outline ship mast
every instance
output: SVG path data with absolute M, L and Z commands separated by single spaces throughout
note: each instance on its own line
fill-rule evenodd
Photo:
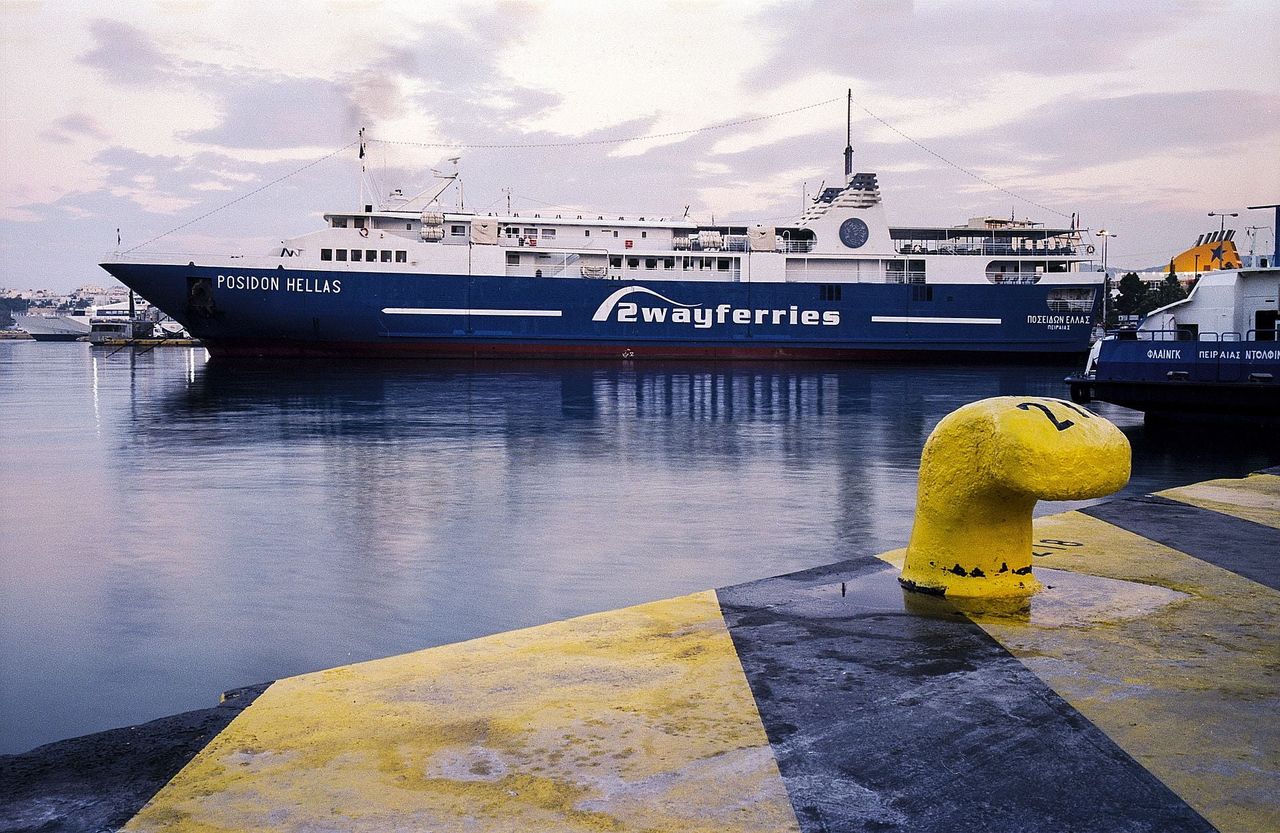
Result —
M 850 87 L 847 92 L 847 107 L 846 130 L 847 145 L 844 151 L 844 168 L 846 184 L 851 180 L 853 170 L 852 166 L 853 150 L 851 144 L 851 113 L 852 93 Z

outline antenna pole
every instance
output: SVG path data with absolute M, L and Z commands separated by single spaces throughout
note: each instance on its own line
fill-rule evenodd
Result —
M 852 164 L 853 150 L 851 144 L 851 117 L 852 95 L 851 87 L 847 89 L 847 117 L 846 121 L 847 135 L 847 144 L 844 153 L 845 178 L 847 184 L 853 173 Z
M 360 163 L 361 169 L 358 190 L 358 208 L 362 208 L 364 204 L 367 171 L 364 159 L 366 151 L 366 147 L 364 138 L 365 128 L 361 127 L 358 133 L 359 146 L 358 157 Z

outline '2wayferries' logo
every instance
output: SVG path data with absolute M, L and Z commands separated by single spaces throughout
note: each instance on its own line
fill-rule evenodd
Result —
M 759 309 L 739 308 L 727 303 L 705 308 L 702 304 L 686 304 L 673 300 L 643 286 L 628 286 L 614 292 L 601 303 L 592 318 L 594 322 L 615 321 L 620 323 L 691 324 L 696 328 L 707 329 L 715 324 L 762 325 L 839 326 L 841 313 L 836 310 L 802 310 L 794 304 L 785 309 Z M 670 306 L 660 306 L 644 300 L 626 301 L 621 299 L 634 294 L 653 297 Z

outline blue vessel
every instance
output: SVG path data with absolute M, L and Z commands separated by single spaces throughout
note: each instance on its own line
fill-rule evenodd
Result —
M 1277 339 L 1277 307 L 1280 300 L 1280 269 L 1268 267 L 1218 270 L 1203 274 L 1187 298 L 1152 312 L 1138 328 L 1113 334 L 1093 345 L 1084 372 L 1067 378 L 1073 400 L 1083 403 L 1097 399 L 1163 417 L 1204 416 L 1270 420 L 1280 420 L 1280 343 Z
M 875 174 L 853 173 L 848 149 L 844 185 L 824 189 L 790 225 L 699 223 L 685 218 L 623 217 L 584 214 L 487 214 L 442 209 L 437 200 L 457 174 L 424 199 L 393 196 L 353 211 L 325 214 L 327 228 L 293 239 L 267 255 L 212 259 L 115 257 L 101 266 L 186 327 L 215 356 L 361 356 L 820 359 L 996 354 L 1059 355 L 1085 351 L 1098 315 L 1101 278 L 1075 224 L 1056 228 L 1025 220 L 984 217 L 953 227 L 889 227 Z

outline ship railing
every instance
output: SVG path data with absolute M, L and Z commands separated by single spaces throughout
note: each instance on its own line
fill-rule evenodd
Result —
M 545 260 L 532 264 L 507 265 L 505 274 L 509 276 L 558 277 L 578 277 L 578 270 L 572 268 L 579 263 L 581 256 L 577 253 L 561 253 L 558 258 L 553 257 L 552 253 L 548 253 Z
M 988 279 L 998 285 L 1026 285 L 1038 283 L 1043 278 L 1043 273 L 997 273 L 988 275 Z
M 1159 341 L 1238 342 L 1243 341 L 1276 341 L 1278 331 L 1274 329 L 1250 329 L 1243 333 L 1236 331 L 1201 331 L 1188 327 L 1174 329 L 1146 330 L 1122 330 L 1113 335 L 1122 340 Z
M 885 275 L 885 281 L 888 283 L 903 284 L 924 284 L 926 281 L 926 273 L 922 270 L 910 270 L 892 271 L 886 270 Z
M 776 250 L 785 253 L 811 253 L 814 247 L 816 241 L 808 240 L 787 240 L 783 239 L 778 246 Z
M 897 249 L 900 254 L 909 255 L 966 255 L 1036 257 L 1073 257 L 1078 255 L 1078 249 L 1070 245 L 1054 245 L 1050 246 L 995 243 L 939 242 L 934 243 L 901 245 Z

